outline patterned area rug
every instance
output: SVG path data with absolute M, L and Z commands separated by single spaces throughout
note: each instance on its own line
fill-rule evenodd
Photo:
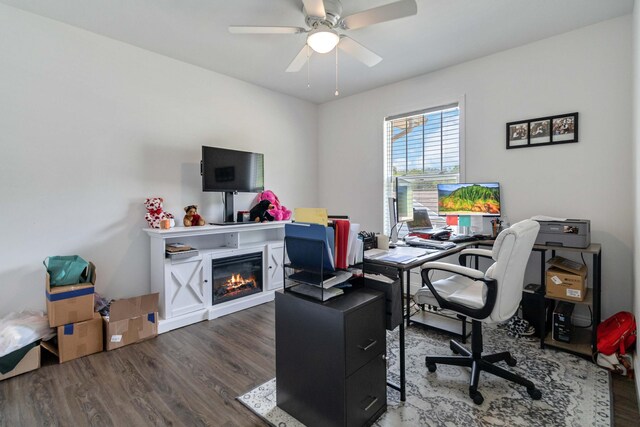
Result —
M 406 334 L 407 400 L 402 403 L 398 392 L 388 387 L 388 410 L 373 424 L 380 427 L 403 426 L 559 426 L 578 427 L 611 425 L 609 373 L 590 362 L 570 354 L 550 349 L 540 350 L 538 339 L 510 338 L 501 328 L 483 328 L 485 354 L 509 350 L 518 362 L 516 367 L 510 368 L 502 361 L 498 364 L 531 379 L 542 392 L 542 400 L 535 401 L 530 398 L 525 388 L 489 374 L 481 373 L 479 390 L 485 398 L 483 405 L 475 405 L 468 396 L 469 368 L 439 365 L 435 373 L 428 373 L 424 363 L 424 355 L 451 355 L 448 336 L 411 326 Z M 303 426 L 299 422 L 276 406 L 276 383 L 273 379 L 238 397 L 241 402 L 271 425 L 282 427 Z M 389 379 L 398 384 L 398 330 L 388 333 Z

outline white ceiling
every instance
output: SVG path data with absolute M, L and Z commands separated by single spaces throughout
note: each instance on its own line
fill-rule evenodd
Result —
M 335 54 L 314 55 L 310 62 L 310 88 L 307 88 L 307 67 L 297 73 L 286 73 L 285 69 L 305 43 L 306 34 L 284 35 L 250 35 L 230 34 L 226 28 L 230 25 L 305 26 L 301 0 L 0 0 L 0 2 L 217 72 L 316 103 L 322 103 L 335 99 Z M 604 20 L 631 13 L 634 0 L 417 0 L 418 15 L 343 32 L 384 58 L 382 62 L 371 69 L 340 51 L 339 62 L 339 78 L 340 98 L 545 38 Z M 395 0 L 343 0 L 343 16 L 389 3 Z

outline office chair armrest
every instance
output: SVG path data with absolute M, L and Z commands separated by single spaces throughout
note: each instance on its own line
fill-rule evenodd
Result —
M 488 249 L 474 248 L 468 248 L 461 251 L 459 258 L 459 264 L 464 266 L 468 257 L 481 257 L 491 259 L 493 259 L 493 254 L 492 250 Z
M 426 269 L 435 270 L 445 271 L 453 273 L 462 275 L 476 280 L 484 278 L 484 273 L 478 270 L 463 266 L 442 262 L 435 262 L 430 262 L 424 263 L 421 267 L 422 270 Z
M 429 262 L 422 265 L 421 275 L 423 282 L 429 289 L 437 301 L 440 308 L 452 310 L 462 315 L 480 320 L 489 316 L 494 308 L 497 298 L 497 281 L 494 279 L 487 279 L 481 271 L 462 266 L 438 262 Z M 448 301 L 441 296 L 434 287 L 429 278 L 429 274 L 431 270 L 449 271 L 469 278 L 476 281 L 482 281 L 487 287 L 487 293 L 484 307 L 479 308 L 473 308 L 454 302 Z

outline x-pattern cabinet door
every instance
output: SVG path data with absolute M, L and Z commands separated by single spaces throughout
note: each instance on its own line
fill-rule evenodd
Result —
M 211 261 L 209 256 L 199 256 L 177 261 L 172 261 L 169 267 L 168 282 L 168 290 L 171 318 L 211 306 Z
M 284 245 L 282 244 L 270 244 L 267 249 L 267 279 L 266 290 L 272 290 L 283 287 L 284 279 L 283 267 Z

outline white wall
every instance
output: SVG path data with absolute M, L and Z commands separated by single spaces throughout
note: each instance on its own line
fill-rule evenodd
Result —
M 165 209 L 182 221 L 184 206 L 196 202 L 207 221 L 222 219 L 221 193 L 202 193 L 199 173 L 200 145 L 220 146 L 265 153 L 265 185 L 274 191 L 286 206 L 312 206 L 317 204 L 317 106 L 41 17 L 0 5 L 0 237 L 0 316 L 21 308 L 44 308 L 44 258 L 49 255 L 78 254 L 97 264 L 97 291 L 111 297 L 136 296 L 149 291 L 149 251 L 143 200 L 152 195 L 165 197 Z M 236 209 L 248 209 L 255 195 L 244 195 L 236 203 Z
M 633 262 L 634 280 L 633 303 L 633 310 L 639 330 L 640 330 L 640 252 L 638 249 L 640 246 L 640 219 L 638 215 L 640 211 L 640 101 L 640 1 L 636 0 L 634 3 L 633 18 L 633 50 L 632 54 L 633 62 L 633 114 L 632 118 L 633 128 L 633 172 L 634 194 L 634 241 Z M 640 359 L 637 349 L 634 356 L 636 374 L 640 371 Z M 640 396 L 640 376 L 636 375 L 636 381 L 637 395 Z M 640 408 L 640 399 L 638 399 L 638 404 Z
M 346 212 L 358 219 L 366 230 L 381 230 L 383 221 L 383 120 L 386 116 L 434 106 L 464 98 L 466 103 L 466 178 L 467 182 L 500 181 L 502 188 L 503 205 L 511 223 L 539 214 L 555 216 L 589 218 L 592 222 L 592 241 L 603 244 L 603 317 L 620 310 L 631 310 L 633 224 L 631 140 L 631 40 L 632 18 L 625 16 L 415 78 L 321 105 L 319 130 L 320 204 L 335 212 Z M 579 143 L 513 150 L 505 149 L 505 122 L 571 112 L 579 112 Z

